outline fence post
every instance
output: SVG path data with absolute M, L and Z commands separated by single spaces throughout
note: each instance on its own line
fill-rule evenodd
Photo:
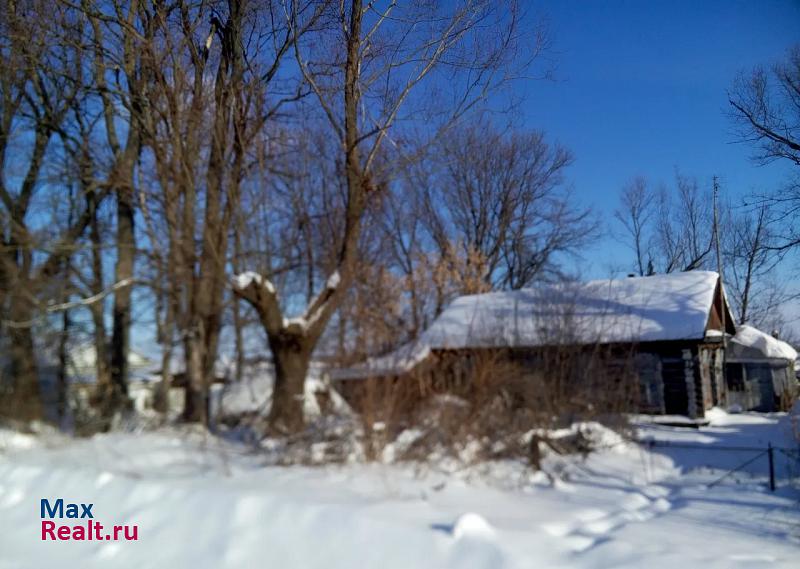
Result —
M 770 489 L 773 493 L 775 490 L 775 483 L 774 460 L 774 450 L 770 441 L 768 444 L 768 453 Z

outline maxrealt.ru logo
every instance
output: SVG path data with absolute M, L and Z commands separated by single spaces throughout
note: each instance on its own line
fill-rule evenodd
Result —
M 51 503 L 48 499 L 41 499 L 40 510 L 41 522 L 41 540 L 86 541 L 98 540 L 119 541 L 119 540 L 134 541 L 138 540 L 138 525 L 120 525 L 106 526 L 94 519 L 93 503 L 65 503 L 63 498 L 59 498 Z M 75 524 L 58 524 L 52 519 L 65 519 L 86 520 Z

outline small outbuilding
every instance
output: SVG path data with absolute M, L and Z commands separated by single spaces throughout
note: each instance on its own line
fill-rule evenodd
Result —
M 742 325 L 737 328 L 737 333 L 729 340 L 726 358 L 726 370 L 729 406 L 735 406 L 745 410 L 768 412 L 788 409 L 797 396 L 798 389 L 794 366 L 798 355 L 796 350 L 787 343 L 751 326 Z

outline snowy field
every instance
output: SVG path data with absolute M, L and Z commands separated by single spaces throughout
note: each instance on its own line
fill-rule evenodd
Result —
M 403 569 L 460 567 L 469 568 L 780 568 L 798 567 L 800 532 L 796 464 L 781 452 L 776 455 L 779 489 L 774 494 L 767 491 L 766 456 L 758 459 L 741 472 L 711 486 L 729 468 L 745 462 L 756 453 L 686 449 L 681 444 L 764 447 L 768 444 L 797 448 L 789 415 L 729 415 L 714 411 L 711 426 L 697 430 L 660 426 L 641 418 L 637 436 L 674 444 L 650 449 L 620 440 L 610 431 L 603 434 L 604 449 L 586 459 L 550 457 L 544 462 L 551 477 L 508 462 L 466 468 L 448 464 L 432 467 L 380 464 L 313 467 L 264 467 L 264 453 L 200 434 L 174 431 L 99 436 L 86 440 L 70 440 L 54 435 L 35 437 L 0 430 L 0 569 L 81 568 L 248 568 Z M 40 499 L 59 499 L 93 504 L 94 518 L 102 523 L 138 524 L 138 541 L 41 541 Z

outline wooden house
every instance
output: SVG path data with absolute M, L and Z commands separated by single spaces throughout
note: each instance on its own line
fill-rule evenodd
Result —
M 353 404 L 366 379 L 390 380 L 394 382 L 412 381 L 423 371 L 427 377 L 453 376 L 454 369 L 468 369 L 479 353 L 497 353 L 513 361 L 533 376 L 544 373 L 547 360 L 554 353 L 569 355 L 561 360 L 582 369 L 570 376 L 575 382 L 599 375 L 610 382 L 623 374 L 633 374 L 636 385 L 636 405 L 643 412 L 701 417 L 711 406 L 728 404 L 723 364 L 723 337 L 736 333 L 717 272 L 693 271 L 643 277 L 564 283 L 557 285 L 458 297 L 416 341 L 384 356 L 371 359 L 359 366 L 332 371 L 331 378 L 337 390 Z M 588 363 L 597 352 L 604 352 L 604 369 Z M 596 387 L 597 400 L 602 400 L 602 387 Z

